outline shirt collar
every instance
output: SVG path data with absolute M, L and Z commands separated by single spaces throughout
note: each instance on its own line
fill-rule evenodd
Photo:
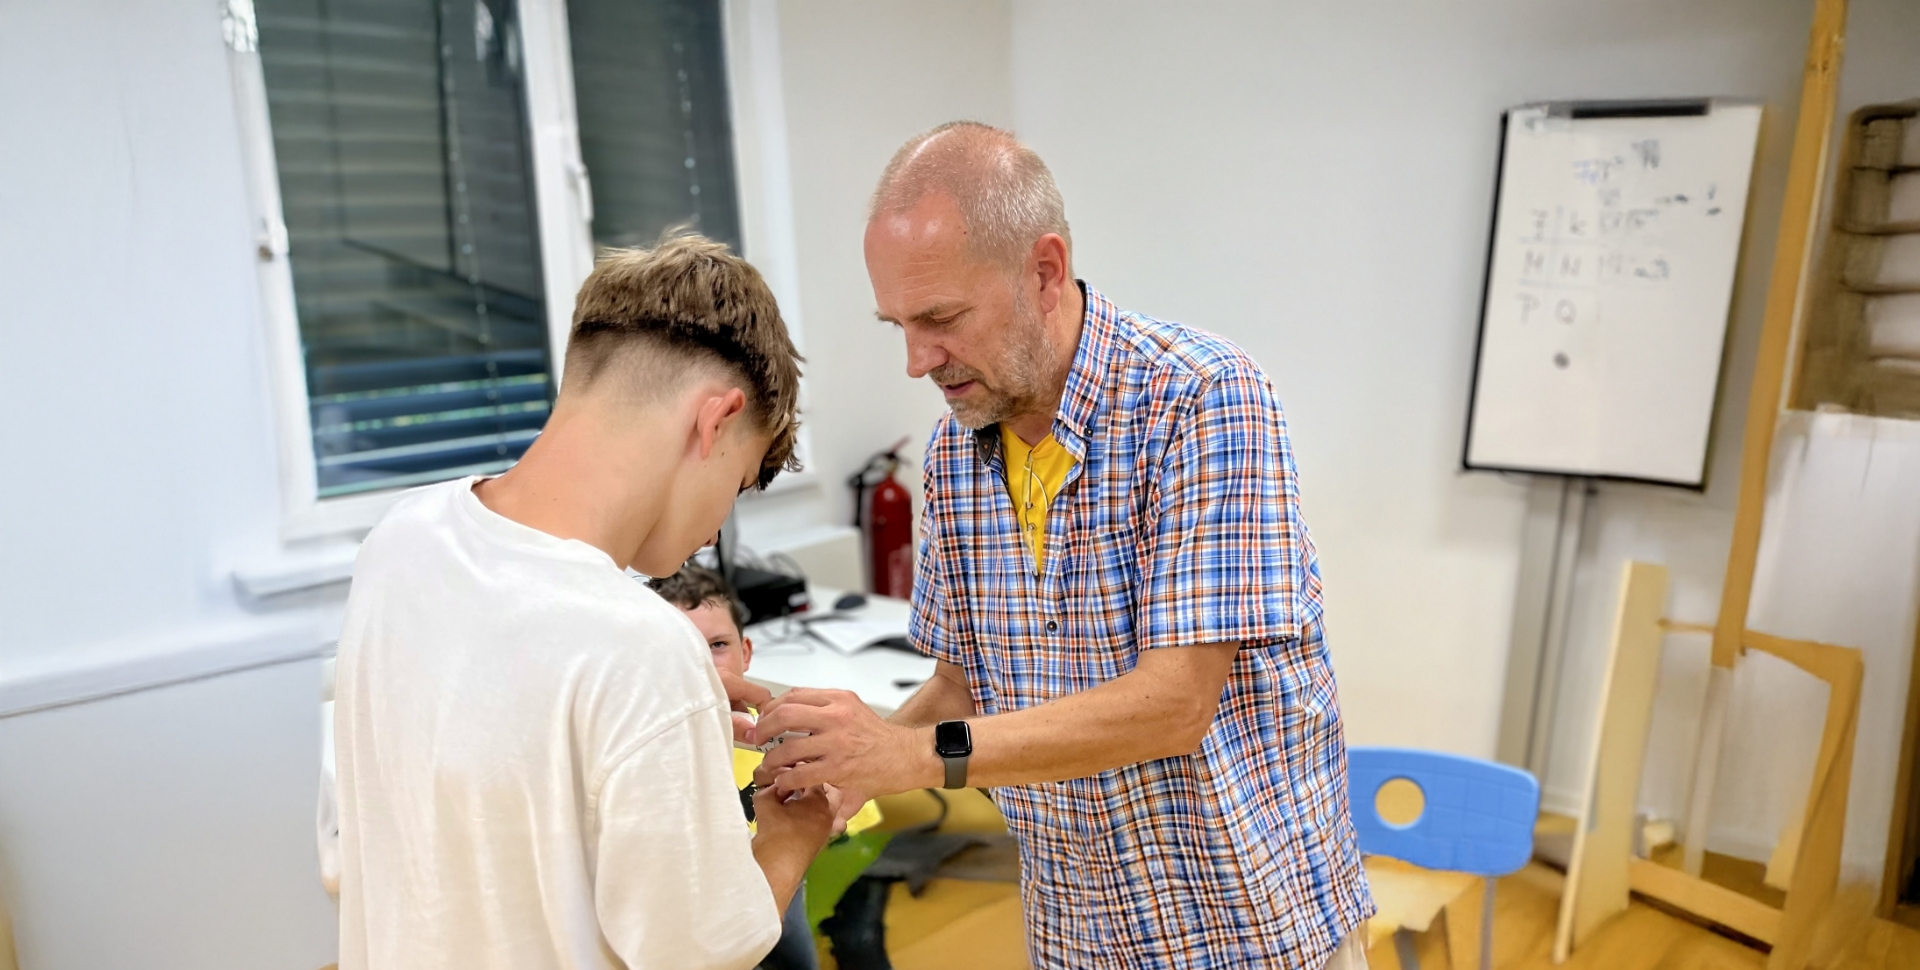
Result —
M 1075 280 L 1083 295 L 1084 312 L 1079 339 L 1051 432 L 1057 441 L 1080 462 L 1085 461 L 1087 441 L 1104 402 L 1105 376 L 1109 359 L 1116 343 L 1119 309 L 1098 291 L 1083 281 Z M 973 432 L 982 457 L 992 466 L 1002 455 L 999 428 L 998 424 Z
M 1110 357 L 1116 341 L 1119 310 L 1097 290 L 1081 281 L 1077 281 L 1083 293 L 1085 309 L 1078 344 L 1054 423 L 1055 436 L 1082 460 L 1086 444 L 1105 399 L 1106 374 Z M 1062 439 L 1059 432 L 1064 429 L 1072 440 Z

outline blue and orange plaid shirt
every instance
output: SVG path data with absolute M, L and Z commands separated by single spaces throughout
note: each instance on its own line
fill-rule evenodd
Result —
M 948 414 L 936 428 L 926 453 L 924 539 L 913 594 L 911 640 L 922 652 L 965 668 L 977 713 L 987 715 L 1032 707 L 1115 679 L 1133 669 L 1142 650 L 1238 641 L 1241 645 L 1215 719 L 1197 752 L 1061 782 L 1000 788 L 991 792 L 1020 844 L 1030 954 L 1036 968 L 1317 968 L 1372 909 L 1348 808 L 1346 757 L 1334 680 L 1323 637 L 1321 587 L 1314 551 L 1298 511 L 1296 478 L 1282 411 L 1263 372 L 1242 351 L 1218 336 L 1121 310 L 1087 286 L 1083 330 L 1051 433 L 1078 461 L 1047 516 L 1045 568 L 1037 576 L 1008 495 L 997 430 L 970 431 Z

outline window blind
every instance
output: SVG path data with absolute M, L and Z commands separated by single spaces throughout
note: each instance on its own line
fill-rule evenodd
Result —
M 511 0 L 256 0 L 261 50 L 291 261 L 321 498 L 503 470 L 522 454 L 544 424 L 553 393 L 518 27 Z
M 594 201 L 593 237 L 600 246 L 651 246 L 667 228 L 684 225 L 740 250 L 740 226 L 721 8 L 718 0 L 569 0 L 568 11 L 581 148 L 592 182 Z

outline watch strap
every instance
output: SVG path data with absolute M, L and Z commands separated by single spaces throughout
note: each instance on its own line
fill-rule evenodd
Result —
M 944 789 L 960 789 L 966 787 L 967 772 L 969 757 L 965 755 L 954 757 L 944 757 L 945 773 Z

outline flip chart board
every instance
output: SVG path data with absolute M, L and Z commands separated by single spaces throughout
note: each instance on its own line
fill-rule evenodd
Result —
M 1704 485 L 1707 450 L 1761 111 L 1758 104 L 1718 101 L 1540 103 L 1510 110 L 1505 117 L 1498 189 L 1463 463 L 1470 468 L 1629 479 L 1693 487 Z

